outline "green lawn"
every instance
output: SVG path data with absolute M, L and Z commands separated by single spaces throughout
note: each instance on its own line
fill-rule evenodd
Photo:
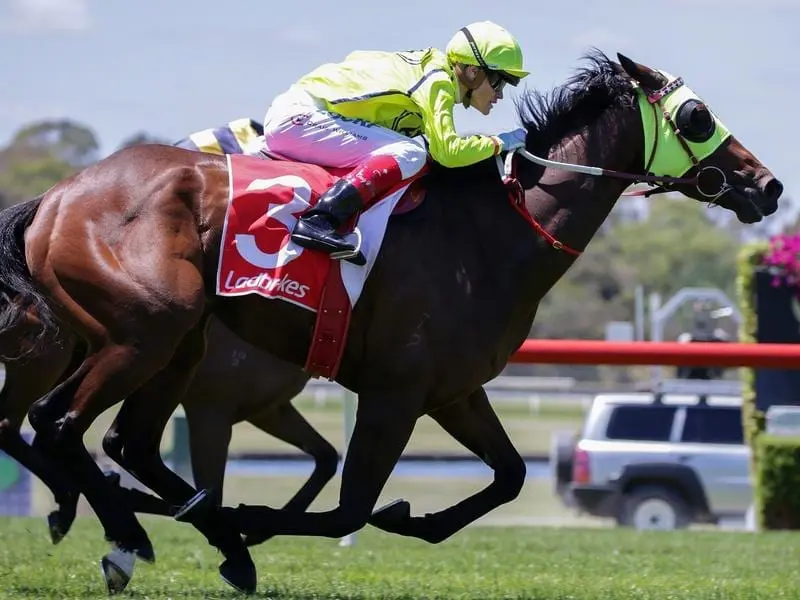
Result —
M 552 434 L 557 431 L 574 431 L 580 428 L 583 417 L 583 410 L 579 404 L 567 403 L 555 398 L 543 402 L 538 412 L 534 412 L 524 404 L 497 403 L 496 408 L 507 432 L 518 449 L 524 455 L 549 453 Z M 341 403 L 333 400 L 322 406 L 315 405 L 312 400 L 301 396 L 294 401 L 305 417 L 324 437 L 341 450 L 344 444 L 343 412 Z M 419 420 L 406 451 L 410 453 L 468 453 L 448 435 L 430 418 L 424 417 Z M 297 452 L 295 449 L 265 434 L 248 423 L 235 425 L 230 453 L 251 452 Z M 87 448 L 99 449 L 101 439 L 111 422 L 115 413 L 113 409 L 100 417 L 86 435 Z M 168 427 L 162 447 L 167 451 L 172 447 L 172 430 Z
M 336 540 L 309 538 L 280 538 L 254 549 L 253 556 L 259 571 L 257 598 L 280 600 L 336 599 L 340 600 L 493 599 L 584 600 L 724 600 L 800 598 L 800 544 L 795 533 L 754 534 L 700 531 L 634 533 L 626 530 L 517 527 L 471 527 L 436 547 L 365 528 L 351 548 L 338 547 Z M 71 536 L 54 549 L 45 538 L 40 522 L 23 519 L 7 519 L 0 522 L 0 598 L 107 598 L 97 561 L 107 548 L 95 519 L 79 519 Z M 156 565 L 138 564 L 134 578 L 122 598 L 237 598 L 216 576 L 220 557 L 188 526 L 150 517 L 144 521 L 158 554 Z
M 586 517 L 580 517 L 561 503 L 554 493 L 550 480 L 528 478 L 518 499 L 496 509 L 483 518 L 485 524 L 601 524 L 599 520 Z M 400 497 L 409 500 L 415 513 L 423 513 L 438 510 L 456 503 L 490 483 L 491 475 L 480 478 L 443 478 L 439 480 L 428 477 L 411 477 L 403 475 L 390 477 L 379 499 L 378 505 Z M 282 506 L 303 484 L 304 479 L 296 476 L 236 476 L 225 479 L 224 503 L 228 505 L 249 504 L 265 504 L 276 507 Z M 332 479 L 312 505 L 311 510 L 324 510 L 334 507 L 338 502 L 340 480 L 338 476 Z M 44 515 L 52 508 L 52 497 L 37 480 L 35 484 L 34 507 L 35 514 Z M 80 514 L 91 514 L 88 504 L 81 497 Z

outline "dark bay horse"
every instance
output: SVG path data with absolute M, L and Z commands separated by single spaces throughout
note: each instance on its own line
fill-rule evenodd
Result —
M 157 451 L 163 428 L 204 354 L 207 320 L 212 313 L 247 341 L 287 361 L 303 366 L 314 325 L 314 315 L 291 304 L 254 297 L 216 298 L 214 284 L 228 193 L 227 163 L 222 159 L 167 147 L 139 146 L 115 153 L 5 216 L 0 223 L 0 281 L 37 307 L 45 336 L 57 320 L 65 321 L 89 343 L 89 353 L 75 372 L 33 406 L 28 416 L 50 455 L 79 483 L 116 547 L 152 561 L 152 544 L 133 513 L 121 503 L 84 448 L 80 436 L 101 411 L 125 398 L 116 422 L 121 465 L 170 503 L 186 504 L 179 517 L 194 524 L 215 546 L 232 543 L 230 534 L 345 536 L 369 523 L 390 532 L 438 543 L 519 493 L 526 468 L 488 402 L 482 385 L 499 373 L 530 330 L 539 302 L 586 247 L 633 176 L 642 179 L 648 170 L 667 188 L 727 208 L 748 224 L 776 211 L 783 185 L 735 137 L 719 135 L 725 127 L 681 81 L 620 56 L 620 65 L 599 54 L 549 98 L 527 91 L 520 107 L 530 153 L 596 169 L 588 174 L 516 161 L 521 203 L 512 202 L 493 160 L 460 169 L 434 169 L 427 179 L 428 198 L 419 208 L 390 222 L 380 254 L 352 316 L 348 342 L 337 381 L 359 394 L 357 417 L 344 467 L 338 507 L 328 511 L 300 513 L 262 506 L 214 509 L 196 490 L 164 466 Z M 423 516 L 412 516 L 408 502 L 401 501 L 374 512 L 374 506 L 420 415 L 427 414 L 495 471 L 489 486 L 451 507 Z M 661 109 L 688 95 L 674 112 Z

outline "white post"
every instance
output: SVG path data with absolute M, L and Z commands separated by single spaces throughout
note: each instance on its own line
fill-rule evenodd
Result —
M 658 342 L 662 341 L 662 323 L 658 320 L 658 316 L 661 306 L 661 299 L 660 294 L 654 292 L 649 295 L 650 303 L 650 317 L 651 321 L 650 328 L 650 335 L 651 341 Z M 663 367 L 659 365 L 650 365 L 651 376 L 655 385 L 663 379 Z
M 645 341 L 645 298 L 644 287 L 638 284 L 635 288 L 635 340 L 640 341 Z
M 343 456 L 343 464 L 346 457 L 351 438 L 356 417 L 357 401 L 357 395 L 346 389 L 344 394 L 343 409 L 344 433 L 345 441 Z M 339 542 L 339 546 L 346 547 L 353 545 L 355 542 L 355 533 L 344 536 Z

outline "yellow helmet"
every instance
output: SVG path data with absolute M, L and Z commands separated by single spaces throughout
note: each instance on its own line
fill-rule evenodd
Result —
M 477 66 L 490 71 L 497 71 L 510 85 L 517 85 L 522 78 L 526 77 L 530 73 L 523 69 L 523 60 L 522 51 L 518 42 L 506 29 L 490 21 L 483 21 L 474 23 L 460 29 L 450 41 L 446 47 L 446 55 L 451 62 Z

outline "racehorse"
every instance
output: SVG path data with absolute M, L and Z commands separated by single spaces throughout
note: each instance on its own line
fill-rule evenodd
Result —
M 209 349 L 182 401 L 190 433 L 190 452 L 195 483 L 201 489 L 212 489 L 221 496 L 227 452 L 233 424 L 245 422 L 309 454 L 315 460 L 315 467 L 303 490 L 289 502 L 293 505 L 308 505 L 335 473 L 339 454 L 302 416 L 290 401 L 303 390 L 310 376 L 300 368 L 263 352 L 241 340 L 213 318 L 209 331 Z M 46 461 L 20 436 L 20 428 L 31 405 L 77 367 L 85 354 L 85 346 L 72 336 L 62 335 L 60 339 L 35 355 L 23 355 L 5 362 L 5 382 L 0 395 L 0 448 L 39 478 L 50 489 L 59 507 L 47 516 L 51 538 L 55 545 L 68 533 L 76 513 L 78 495 L 61 473 Z M 26 320 L 0 338 L 0 354 L 6 357 L 19 355 L 21 339 L 27 339 L 26 330 L 35 328 L 37 322 L 29 314 Z M 154 499 L 158 504 L 131 499 L 130 504 L 139 512 L 167 515 L 171 510 L 161 499 Z M 231 402 L 222 405 L 215 401 L 217 397 L 229 397 Z
M 79 483 L 116 547 L 154 561 L 153 547 L 134 514 L 121 503 L 81 443 L 81 435 L 100 412 L 125 398 L 116 421 L 121 465 L 168 502 L 185 505 L 177 516 L 192 523 L 217 546 L 228 543 L 231 534 L 344 536 L 370 523 L 386 531 L 438 543 L 519 493 L 526 468 L 487 400 L 482 384 L 498 374 L 529 332 L 539 302 L 585 248 L 631 181 L 658 182 L 661 187 L 732 210 L 741 222 L 753 223 L 776 211 L 783 184 L 737 140 L 682 81 L 618 55 L 620 65 L 598 53 L 550 98 L 527 91 L 519 105 L 530 154 L 562 159 L 573 168 L 543 167 L 509 156 L 511 180 L 499 177 L 494 160 L 458 169 L 432 168 L 427 177 L 427 200 L 416 209 L 389 222 L 379 255 L 349 322 L 349 339 L 335 380 L 358 394 L 357 416 L 342 475 L 338 507 L 318 514 L 252 506 L 214 509 L 195 489 L 163 465 L 157 451 L 163 428 L 204 353 L 206 324 L 211 313 L 249 342 L 285 360 L 303 366 L 314 329 L 315 315 L 286 301 L 267 302 L 254 295 L 218 297 L 214 287 L 229 193 L 228 160 L 167 147 L 139 146 L 120 151 L 54 187 L 42 197 L 8 210 L 0 221 L 0 281 L 37 308 L 45 338 L 61 319 L 89 343 L 89 352 L 77 370 L 33 406 L 28 416 L 50 454 Z M 405 500 L 372 512 L 379 494 L 411 434 L 417 418 L 426 413 L 496 472 L 488 487 L 451 507 L 423 516 L 413 516 Z M 668 111 L 671 100 L 687 99 Z
M 234 423 L 246 421 L 265 432 L 308 453 L 314 460 L 314 467 L 308 480 L 285 506 L 297 510 L 306 509 L 336 472 L 339 457 L 334 447 L 315 431 L 290 402 L 304 387 L 311 376 L 297 366 L 269 355 L 248 344 L 213 318 L 209 334 L 210 349 L 192 382 L 183 401 L 189 432 L 191 466 L 195 485 L 213 491 L 221 503 L 227 453 Z M 0 338 L 0 354 L 5 360 L 6 377 L 0 396 L 0 448 L 42 480 L 52 493 L 58 507 L 46 516 L 52 543 L 57 544 L 67 535 L 76 516 L 79 493 L 62 471 L 46 460 L 37 448 L 26 443 L 20 432 L 24 417 L 31 404 L 77 368 L 86 354 L 85 343 L 62 330 L 54 342 L 36 354 L 29 354 L 30 340 L 38 333 L 39 321 L 33 311 L 7 315 L 16 320 L 13 327 L 10 322 Z M 209 129 L 178 141 L 173 146 L 215 154 L 240 154 L 247 144 L 263 132 L 263 125 L 251 119 L 238 119 L 223 127 Z M 120 488 L 124 501 L 135 512 L 162 515 L 171 515 L 176 508 L 159 498 L 134 489 Z M 125 573 L 104 560 L 102 567 L 110 591 L 118 592 L 126 586 L 133 572 Z M 258 544 L 267 538 L 254 536 L 247 539 L 247 545 Z M 120 475 L 110 471 L 109 480 L 119 484 Z M 105 441 L 113 450 L 113 429 Z M 230 402 L 216 403 L 216 396 L 229 398 Z M 203 141 L 199 148 L 194 140 Z
M 306 482 L 286 504 L 289 509 L 300 510 L 306 509 L 336 472 L 339 453 L 305 419 L 290 402 L 304 388 L 310 376 L 300 368 L 263 352 L 241 340 L 216 319 L 212 319 L 209 331 L 209 349 L 189 387 L 183 401 L 188 427 L 193 478 L 198 488 L 214 490 L 220 503 L 228 448 L 234 423 L 246 421 L 265 432 L 308 453 L 314 460 L 314 469 Z M 0 335 L 0 354 L 5 357 L 5 381 L 0 397 L 0 448 L 42 480 L 52 493 L 58 506 L 47 517 L 51 539 L 55 545 L 67 535 L 76 515 L 79 494 L 69 479 L 35 447 L 27 444 L 20 434 L 20 428 L 30 405 L 78 367 L 86 352 L 85 344 L 62 331 L 57 340 L 35 354 L 24 352 L 31 334 L 35 334 L 39 322 L 29 311 L 18 324 Z M 120 488 L 125 503 L 136 512 L 170 516 L 175 508 L 159 498 L 132 489 Z M 109 584 L 114 591 L 120 591 L 129 578 L 117 573 L 113 579 L 106 573 Z M 113 452 L 113 430 L 105 443 Z M 251 538 L 248 543 L 253 544 L 264 540 Z M 229 402 L 219 403 L 217 398 L 228 398 Z
M 209 333 L 209 349 L 183 400 L 189 432 L 190 454 L 194 483 L 201 489 L 213 490 L 221 503 L 227 453 L 234 423 L 246 421 L 265 432 L 308 453 L 314 460 L 314 467 L 308 480 L 286 504 L 287 509 L 304 510 L 335 474 L 338 463 L 338 453 L 302 416 L 290 402 L 305 386 L 310 376 L 297 366 L 267 354 L 246 343 L 213 318 Z M 79 366 L 86 353 L 85 343 L 62 330 L 55 341 L 36 354 L 29 353 L 31 338 L 36 336 L 40 324 L 33 311 L 8 314 L 13 320 L 0 337 L 0 354 L 5 360 L 6 377 L 0 396 L 0 448 L 42 480 L 52 493 L 58 507 L 47 515 L 49 533 L 54 544 L 59 543 L 68 533 L 76 515 L 79 493 L 62 471 L 49 462 L 35 446 L 27 444 L 20 434 L 23 419 L 31 404 Z M 176 142 L 174 146 L 216 154 L 240 154 L 248 141 L 261 134 L 263 126 L 252 119 L 238 119 L 223 127 L 207 130 Z M 134 489 L 120 488 L 124 502 L 135 512 L 170 516 L 176 508 L 159 498 Z M 104 560 L 102 567 L 110 591 L 119 592 L 127 585 L 133 572 L 123 572 Z M 265 536 L 251 536 L 245 542 L 251 546 L 266 540 Z M 113 428 L 105 440 L 107 448 L 113 452 Z M 119 484 L 120 474 L 109 472 L 109 480 Z M 216 402 L 216 396 L 230 398 L 225 404 Z M 193 139 L 202 140 L 206 144 L 198 148 Z

